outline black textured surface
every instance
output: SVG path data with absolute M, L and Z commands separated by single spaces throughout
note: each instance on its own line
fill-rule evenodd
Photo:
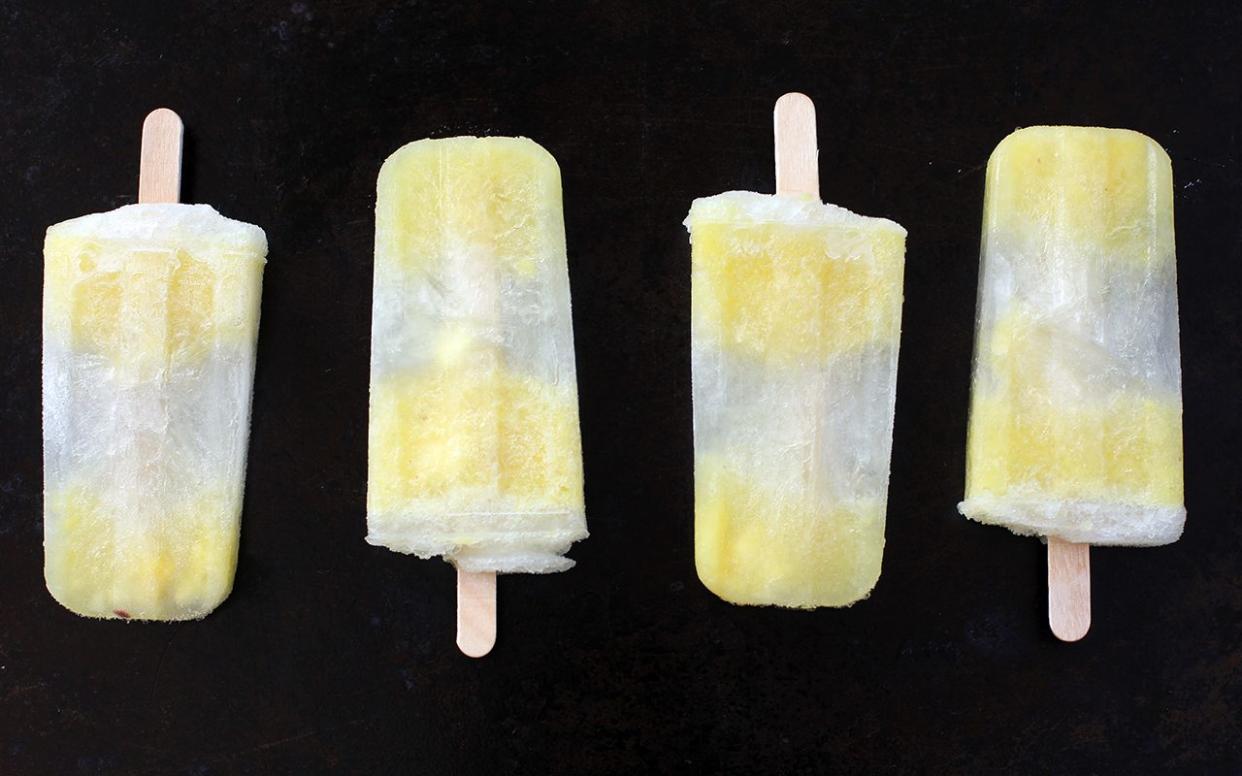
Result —
M 0 774 L 459 773 L 1242 772 L 1242 525 L 1239 521 L 1239 272 L 1242 265 L 1242 55 L 1242 12 L 1232 3 L 960 3 L 506 3 L 489 10 L 464 4 L 356 2 L 74 3 L 0 1 Z M 384 156 L 411 139 L 469 133 L 530 135 L 551 150 L 563 167 L 591 535 L 572 552 L 580 565 L 564 575 L 502 578 L 499 646 L 481 663 L 461 657 L 453 645 L 453 572 L 447 564 L 410 559 L 363 543 L 373 183 Z M 186 198 L 264 227 L 270 238 L 239 572 L 233 597 L 203 622 L 175 626 L 84 621 L 61 609 L 43 589 L 41 545 L 39 336 L 42 232 L 49 223 L 135 201 L 140 120 L 160 104 L 178 109 L 188 125 Z M 1057 644 L 1046 630 L 1042 545 L 959 518 L 984 164 L 993 146 L 1013 128 L 1043 122 L 1133 127 L 1159 140 L 1174 160 L 1182 315 L 1188 527 L 1181 543 L 1162 549 L 1094 551 L 1095 626 L 1083 644 Z M 806 613 L 726 606 L 697 583 L 692 563 L 688 244 L 681 222 L 692 198 L 733 188 L 772 189 L 771 107 L 780 93 L 797 88 L 818 102 L 824 196 L 860 212 L 893 217 L 911 231 L 885 571 L 871 599 L 847 610 Z

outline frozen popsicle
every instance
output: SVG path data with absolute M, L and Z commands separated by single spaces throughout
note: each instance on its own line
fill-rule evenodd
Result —
M 1073 127 L 1033 127 L 1013 133 L 998 146 L 988 163 L 974 372 L 968 440 L 966 494 L 959 511 L 972 519 L 1006 526 L 1014 532 L 1048 537 L 1050 554 L 1070 551 L 1072 545 L 1162 545 L 1178 540 L 1184 525 L 1180 372 L 1171 165 L 1162 147 L 1143 135 L 1129 130 Z
M 367 541 L 419 557 L 441 556 L 454 565 L 473 591 L 481 580 L 464 575 L 558 572 L 573 565 L 564 555 L 573 542 L 587 537 L 573 341 L 559 169 L 549 153 L 527 138 L 464 137 L 412 142 L 388 157 L 378 178 L 371 363 Z
M 181 123 L 170 110 L 152 113 L 145 126 L 140 204 L 69 220 L 50 227 L 46 234 L 43 330 L 45 508 L 45 577 L 51 594 L 71 611 L 88 617 L 178 620 L 201 618 L 229 595 L 236 563 L 262 275 L 267 243 L 261 228 L 226 218 L 207 205 L 177 205 Z
M 694 201 L 686 221 L 692 245 L 692 359 L 695 461 L 695 556 L 699 577 L 710 590 L 732 603 L 806 608 L 849 605 L 869 595 L 881 571 L 900 329 L 905 230 L 890 220 L 861 216 L 819 200 L 813 104 L 804 95 L 790 94 L 778 101 L 775 114 L 777 195 L 734 191 Z

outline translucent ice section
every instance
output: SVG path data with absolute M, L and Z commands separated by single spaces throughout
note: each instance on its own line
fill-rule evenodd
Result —
M 867 596 L 880 575 L 889 471 L 902 295 L 905 229 L 888 220 L 864 217 L 814 199 L 732 192 L 694 201 L 686 222 L 692 240 L 692 356 L 695 451 L 696 566 L 706 587 L 733 603 L 807 607 L 847 605 Z
M 1019 533 L 1056 536 L 1069 541 L 1096 544 L 1157 545 L 1176 541 L 1184 525 L 1180 372 L 1171 171 L 1169 158 L 1155 141 L 1129 130 L 1068 127 L 1035 127 L 1012 133 L 994 151 L 988 166 L 965 499 L 959 509 L 970 518 L 1006 526 Z
M 371 368 L 368 497 L 368 542 L 424 557 L 440 555 L 467 571 L 554 572 L 573 565 L 563 555 L 574 541 L 586 537 L 575 365 L 559 170 L 553 157 L 531 140 L 510 138 L 457 138 L 413 142 L 396 151 L 383 166 L 378 182 Z
M 45 242 L 44 347 L 45 576 L 50 591 L 65 607 L 85 616 L 169 620 L 198 619 L 213 610 L 230 593 L 236 561 L 262 274 L 267 246 L 262 229 L 223 217 L 207 205 L 141 204 L 70 220 L 49 228 Z

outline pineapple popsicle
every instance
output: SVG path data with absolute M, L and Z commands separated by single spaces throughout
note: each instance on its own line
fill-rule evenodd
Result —
M 205 205 L 139 204 L 65 221 L 49 228 L 46 234 L 43 333 L 45 509 L 45 577 L 52 595 L 71 611 L 89 617 L 182 620 L 204 617 L 229 595 L 236 563 L 262 275 L 267 247 L 261 228 L 229 219 Z
M 1010 134 L 995 150 L 988 164 L 965 499 L 958 507 L 967 518 L 1006 526 L 1017 533 L 1055 537 L 1068 542 L 1108 545 L 1160 545 L 1178 540 L 1184 525 L 1180 370 L 1171 163 L 1158 143 L 1129 130 L 1071 127 L 1033 127 Z
M 368 478 L 368 542 L 425 558 L 440 555 L 464 572 L 558 572 L 574 565 L 564 554 L 573 542 L 587 537 L 569 286 L 559 170 L 553 156 L 528 138 L 464 137 L 411 142 L 388 157 L 378 177 L 371 360 Z
M 712 591 L 729 602 L 806 608 L 849 605 L 868 596 L 880 575 L 892 435 L 906 230 L 890 220 L 860 216 L 811 196 L 778 196 L 736 191 L 694 201 L 686 221 L 692 244 L 692 355 L 695 458 L 695 555 L 699 578 Z

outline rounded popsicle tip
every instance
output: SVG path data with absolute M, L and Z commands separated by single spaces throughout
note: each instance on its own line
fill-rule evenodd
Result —
M 214 586 L 218 589 L 206 591 L 199 599 L 178 602 L 174 596 L 166 595 L 156 598 L 139 599 L 136 595 L 124 596 L 92 589 L 80 583 L 54 578 L 45 570 L 45 583 L 50 596 L 63 608 L 78 616 L 92 619 L 121 620 L 132 622 L 184 622 L 201 620 L 214 611 L 227 600 L 232 590 L 232 578 Z
M 707 590 L 726 603 L 741 606 L 774 606 L 788 609 L 809 610 L 824 608 L 846 608 L 867 599 L 877 584 L 880 574 L 878 565 L 873 573 L 868 570 L 857 579 L 828 585 L 828 589 L 797 588 L 797 580 L 766 579 L 731 579 L 696 566 L 697 575 L 700 582 Z
M 813 154 L 817 152 L 815 107 L 813 102 L 807 95 L 797 92 L 789 92 L 780 97 L 775 104 L 773 115 L 778 155 L 781 145 L 806 147 L 792 149 Z
M 490 653 L 496 642 L 496 574 L 491 572 L 470 572 L 457 568 L 457 630 L 456 643 L 462 653 L 473 658 L 480 658 Z
M 1090 544 L 1072 543 L 1050 535 L 1047 541 L 1048 587 L 1048 616 L 1050 628 L 1055 636 L 1063 642 L 1075 642 L 1083 638 L 1089 630 L 1091 621 L 1090 566 Z
M 171 109 L 164 107 L 160 107 L 150 112 L 145 118 L 143 126 L 145 131 L 150 128 L 158 127 L 163 128 L 173 127 L 180 131 L 184 126 L 182 120 L 178 114 Z
M 1084 638 L 1089 630 L 1089 622 L 1081 625 L 1074 625 L 1064 624 L 1057 621 L 1051 621 L 1050 626 L 1053 633 L 1060 642 L 1071 643 L 1076 642 Z
M 184 127 L 179 115 L 167 108 L 158 108 L 147 115 L 143 125 L 140 158 L 139 183 L 139 203 L 177 203 L 180 198 L 180 190 Z
M 1023 153 L 1031 149 L 1037 149 L 1051 153 L 1068 145 L 1082 146 L 1094 143 L 1102 146 L 1106 144 L 1131 144 L 1135 146 L 1145 146 L 1147 151 L 1168 162 L 1168 154 L 1160 144 L 1144 133 L 1132 129 L 1059 125 L 1036 125 L 1017 129 L 1001 140 L 994 149 L 990 160 L 1002 157 L 1011 152 Z
M 819 199 L 818 153 L 815 108 L 809 97 L 799 92 L 790 92 L 777 99 L 773 114 L 776 191 L 777 195 L 809 195 Z
M 462 653 L 467 656 L 473 658 L 481 658 L 490 653 L 494 646 L 495 642 L 495 634 L 493 633 L 490 639 L 479 640 L 467 638 L 463 638 L 462 634 L 458 635 L 456 643 Z
M 803 93 L 799 92 L 788 92 L 781 96 L 776 102 L 776 111 L 791 110 L 809 110 L 813 113 L 814 109 L 814 105 L 811 99 Z
M 439 138 L 425 138 L 406 143 L 391 153 L 382 164 L 378 177 L 381 188 L 386 179 L 403 176 L 422 176 L 428 186 L 437 183 L 446 168 L 461 173 L 474 169 L 482 169 L 502 163 L 512 166 L 529 168 L 533 172 L 560 177 L 559 165 L 552 153 L 535 141 L 526 137 L 492 136 L 456 136 Z

